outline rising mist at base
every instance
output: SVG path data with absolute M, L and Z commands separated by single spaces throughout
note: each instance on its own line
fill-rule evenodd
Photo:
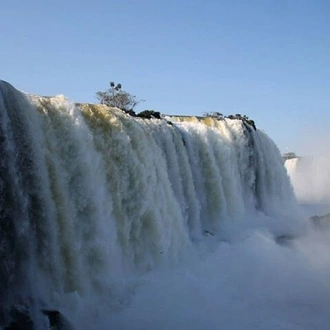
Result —
M 218 121 L 210 118 L 168 117 L 161 120 L 147 120 L 132 118 L 117 109 L 109 109 L 100 105 L 75 105 L 60 97 L 48 98 L 22 94 L 6 83 L 1 82 L 0 87 L 0 163 L 1 219 L 0 256 L 2 261 L 0 269 L 0 326 L 11 323 L 10 308 L 21 307 L 28 313 L 36 329 L 50 329 L 49 321 L 39 310 L 58 310 L 75 329 L 296 329 L 326 329 L 329 323 L 330 284 L 329 230 L 315 227 L 297 202 L 279 151 L 266 134 L 237 120 Z
M 269 235 L 263 232 L 255 232 L 239 242 L 220 244 L 216 250 L 190 265 L 168 273 L 154 274 L 145 279 L 146 283 L 138 289 L 131 303 L 119 314 L 112 316 L 103 326 L 109 324 L 115 329 L 252 329 L 326 329 L 330 320 L 328 309 L 330 298 L 329 280 L 330 272 L 329 243 L 330 235 L 314 234 L 297 241 L 289 247 L 281 247 L 275 244 Z
M 136 290 L 132 299 L 121 312 L 108 318 L 100 327 L 105 329 L 108 324 L 115 329 L 228 329 L 232 330 L 247 329 L 273 330 L 280 329 L 327 329 L 330 322 L 328 307 L 330 303 L 330 228 L 317 228 L 307 225 L 304 234 L 282 245 L 275 241 L 271 230 L 263 225 L 271 219 L 259 214 L 243 218 L 248 223 L 238 223 L 236 229 L 230 232 L 231 240 L 226 242 L 210 241 L 201 246 L 198 255 L 185 262 L 177 269 L 165 272 L 152 273 L 142 279 L 142 285 Z M 304 214 L 320 214 L 329 208 L 329 205 L 308 204 L 303 207 Z

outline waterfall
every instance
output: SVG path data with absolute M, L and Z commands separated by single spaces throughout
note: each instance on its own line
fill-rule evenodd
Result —
M 278 149 L 268 136 L 260 130 L 256 130 L 239 120 L 171 116 L 149 120 L 131 117 L 120 110 L 100 105 L 71 103 L 62 96 L 46 97 L 23 94 L 7 83 L 0 81 L 0 261 L 0 325 L 8 321 L 8 308 L 15 304 L 34 306 L 58 306 L 64 296 L 74 294 L 80 297 L 115 295 L 114 279 L 131 274 L 142 274 L 155 269 L 175 267 L 197 242 L 206 239 L 206 233 L 222 238 L 224 227 L 245 219 L 247 214 L 261 213 L 270 217 L 280 216 L 289 220 L 295 212 L 296 201 Z M 46 322 L 36 309 L 31 311 L 40 322 Z
M 327 154 L 322 155 L 289 159 L 285 161 L 285 166 L 292 183 L 296 195 L 299 202 L 308 204 L 311 203 L 330 204 L 330 162 Z

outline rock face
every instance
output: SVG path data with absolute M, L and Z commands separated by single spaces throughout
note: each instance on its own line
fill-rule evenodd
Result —
M 275 238 L 275 242 L 280 245 L 288 246 L 292 243 L 295 238 L 295 236 L 291 235 L 280 235 Z
M 17 330 L 21 329 L 32 330 L 34 329 L 34 325 L 32 320 L 29 315 L 29 314 L 26 310 L 22 310 L 18 308 L 12 308 L 9 314 L 11 319 L 9 325 L 5 326 L 4 330 Z
M 300 158 L 293 152 L 287 152 L 289 153 L 284 153 L 282 156 L 282 157 L 284 160 L 285 161 L 291 159 Z
M 322 216 L 314 216 L 310 218 L 310 219 L 317 228 L 324 229 L 329 229 L 330 227 L 330 213 L 329 213 Z
M 53 310 L 42 310 L 42 311 L 48 318 L 51 329 L 56 330 L 72 330 L 72 328 L 69 323 L 59 311 Z
M 15 307 L 11 308 L 10 313 L 9 311 L 10 319 L 7 326 L 5 324 L 4 330 L 33 330 L 38 328 L 32 319 L 30 312 L 28 308 L 20 306 L 21 307 Z M 72 328 L 67 320 L 63 316 L 59 311 L 53 310 L 41 310 L 40 317 L 44 316 L 43 325 L 44 323 L 45 328 L 53 330 L 72 330 Z

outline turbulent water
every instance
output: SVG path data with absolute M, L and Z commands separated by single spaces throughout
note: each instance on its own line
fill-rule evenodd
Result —
M 229 322 L 226 307 L 235 306 L 234 314 L 244 310 L 244 297 L 263 292 L 258 285 L 272 295 L 286 278 L 279 280 L 270 292 L 258 270 L 263 263 L 268 275 L 276 273 L 262 251 L 255 254 L 259 247 L 275 259 L 275 266 L 288 267 L 290 274 L 294 272 L 283 253 L 287 249 L 276 244 L 276 236 L 290 237 L 301 232 L 305 225 L 277 147 L 265 133 L 238 120 L 217 120 L 209 118 L 183 117 L 169 117 L 149 120 L 131 117 L 117 109 L 110 109 L 102 105 L 72 104 L 62 96 L 42 97 L 22 94 L 3 81 L 0 85 L 0 295 L 0 319 L 2 326 L 10 321 L 9 311 L 12 306 L 22 306 L 28 310 L 36 328 L 46 329 L 49 322 L 40 309 L 58 309 L 75 328 L 116 329 L 220 329 L 222 320 L 227 320 L 225 329 L 243 329 L 235 316 Z M 252 274 L 254 267 L 260 279 L 257 286 L 244 282 L 238 274 Z M 281 321 L 275 323 L 268 308 L 264 315 L 276 329 Z M 233 296 L 242 294 L 243 306 L 235 304 Z M 244 287 L 243 294 L 236 291 L 240 286 Z M 250 322 L 246 328 L 258 329 Z M 255 318 L 251 318 L 241 319 L 244 323 Z M 252 256 L 253 263 L 246 262 Z M 198 308 L 192 307 L 193 300 Z

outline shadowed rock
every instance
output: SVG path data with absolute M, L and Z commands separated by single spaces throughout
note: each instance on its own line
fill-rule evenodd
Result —
M 322 216 L 314 216 L 310 218 L 310 219 L 315 226 L 316 227 L 322 229 L 329 229 L 330 227 L 330 213 L 329 213 Z
M 31 316 L 27 308 L 23 308 L 13 307 L 10 311 L 10 317 L 11 319 L 9 325 L 5 326 L 3 330 L 32 330 L 39 329 L 41 326 L 36 325 Z M 48 329 L 55 330 L 71 330 L 73 329 L 69 323 L 59 311 L 55 310 L 41 310 L 41 313 L 47 317 L 49 326 Z

